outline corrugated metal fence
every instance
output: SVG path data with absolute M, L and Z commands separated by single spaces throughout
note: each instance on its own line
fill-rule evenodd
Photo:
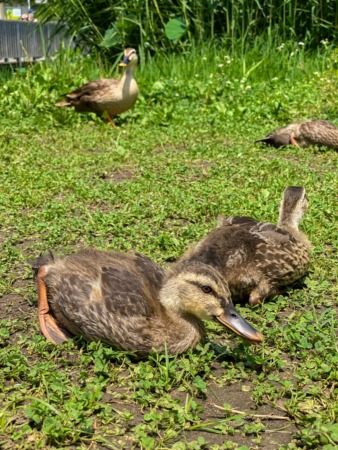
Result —
M 28 22 L 4 20 L 0 20 L 0 63 L 21 63 L 25 61 L 31 61 L 44 59 L 48 55 L 52 55 L 59 50 L 62 42 L 69 43 L 69 38 L 65 38 L 61 33 L 54 35 L 55 25 L 51 24 L 41 25 L 36 22 Z

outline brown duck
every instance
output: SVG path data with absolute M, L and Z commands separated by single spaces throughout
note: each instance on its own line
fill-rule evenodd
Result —
M 244 320 L 235 309 L 231 301 L 228 286 L 216 269 L 200 262 L 177 264 L 167 275 L 161 268 L 148 258 L 139 254 L 126 254 L 88 249 L 64 258 L 55 258 L 51 255 L 38 258 L 32 265 L 35 270 L 37 282 L 39 310 L 39 322 L 42 333 L 55 343 L 61 343 L 72 335 L 81 335 L 90 340 L 102 340 L 118 349 L 133 351 L 140 355 L 148 354 L 153 348 L 163 352 L 165 345 L 170 353 L 180 353 L 196 345 L 204 336 L 203 320 L 216 320 L 235 333 L 250 342 L 258 343 L 263 340 L 263 336 Z
M 308 121 L 296 122 L 275 130 L 263 138 L 255 141 L 256 142 L 262 142 L 277 148 L 282 146 L 293 145 L 299 147 L 307 147 L 312 145 L 323 146 L 338 148 L 338 128 L 332 123 L 326 120 L 310 120 Z
M 266 298 L 270 298 L 278 294 L 280 288 L 294 282 L 306 273 L 310 259 L 310 243 L 304 234 L 299 230 L 298 226 L 307 208 L 308 203 L 304 187 L 288 187 L 284 192 L 280 207 L 279 218 L 277 226 L 270 223 L 259 222 L 249 217 L 235 216 L 220 219 L 218 227 L 212 231 L 194 247 L 186 252 L 181 261 L 192 264 L 199 262 L 210 265 L 218 269 L 228 283 L 233 301 L 247 301 L 252 305 L 256 305 Z
M 65 99 L 57 103 L 56 106 L 74 107 L 77 112 L 92 112 L 98 115 L 107 114 L 107 119 L 114 125 L 111 118 L 126 111 L 134 105 L 137 99 L 139 91 L 134 75 L 134 68 L 136 67 L 138 59 L 135 49 L 127 48 L 124 52 L 123 60 L 119 65 L 125 67 L 124 73 L 121 79 L 101 79 L 92 81 L 73 91 L 67 94 Z

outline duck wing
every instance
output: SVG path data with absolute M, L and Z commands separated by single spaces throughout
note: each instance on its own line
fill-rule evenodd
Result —
M 100 79 L 98 80 L 92 81 L 71 92 L 66 94 L 66 98 L 72 100 L 79 99 L 84 95 L 88 96 L 92 96 L 107 89 L 109 89 L 113 86 L 117 86 L 120 80 L 114 79 Z
M 116 348 L 134 350 L 151 347 L 151 336 L 145 333 L 154 317 L 161 317 L 164 313 L 164 308 L 158 300 L 158 293 L 163 281 L 164 274 L 163 269 L 146 257 L 138 254 L 126 254 L 93 250 L 85 250 L 68 257 L 49 261 L 46 266 L 47 272 L 44 278 L 47 288 L 47 296 L 51 312 L 58 322 L 75 335 L 79 334 L 90 340 L 102 340 L 111 344 Z M 40 262 L 45 263 L 44 258 Z M 38 266 L 38 261 L 34 266 Z
M 106 95 L 110 93 L 111 89 L 118 86 L 119 80 L 113 79 L 99 79 L 101 80 L 92 81 L 69 93 L 65 95 L 65 99 L 61 101 L 56 103 L 55 106 L 62 107 L 64 106 L 69 107 L 74 107 L 76 111 L 81 112 L 93 112 L 99 114 L 104 113 L 98 105 Z
M 250 233 L 255 236 L 262 240 L 267 244 L 274 245 L 278 244 L 279 245 L 284 243 L 291 242 L 295 243 L 297 242 L 293 235 L 287 231 L 274 225 L 270 223 L 262 223 L 260 222 L 250 229 Z
M 231 226 L 239 226 L 247 228 L 250 228 L 258 223 L 259 222 L 254 219 L 246 216 L 230 216 L 226 218 L 224 217 L 219 217 L 218 222 L 218 227 Z
M 311 120 L 303 123 L 299 131 L 299 139 L 305 143 L 305 145 L 313 145 L 326 146 L 336 148 L 338 148 L 338 128 L 332 123 L 326 120 Z

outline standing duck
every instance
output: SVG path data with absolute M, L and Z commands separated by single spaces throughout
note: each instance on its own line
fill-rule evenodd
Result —
M 275 130 L 269 134 L 264 138 L 256 140 L 255 142 L 263 142 L 266 144 L 277 148 L 282 146 L 291 145 L 299 147 L 307 147 L 312 145 L 323 146 L 338 148 L 338 128 L 332 123 L 326 120 L 310 120 L 308 121 L 296 122 Z
M 194 247 L 186 252 L 181 261 L 192 264 L 198 262 L 210 265 L 219 270 L 228 284 L 234 301 L 248 301 L 250 305 L 257 305 L 266 298 L 270 298 L 278 294 L 280 288 L 294 282 L 306 273 L 310 259 L 310 244 L 306 236 L 299 230 L 298 226 L 307 208 L 308 202 L 304 187 L 288 187 L 284 192 L 279 211 L 279 218 L 277 226 L 270 223 L 259 222 L 249 217 L 235 216 L 220 219 L 218 227 L 213 230 Z
M 56 106 L 74 107 L 77 112 L 92 112 L 98 115 L 107 114 L 107 118 L 114 127 L 112 117 L 122 113 L 131 108 L 135 103 L 137 99 L 139 91 L 134 75 L 134 70 L 137 64 L 138 58 L 136 51 L 132 48 L 127 48 L 124 52 L 123 60 L 119 65 L 125 67 L 124 73 L 121 79 L 101 79 L 92 81 L 73 91 L 67 94 L 64 100 L 56 103 Z
M 61 343 L 72 335 L 81 335 L 90 340 L 102 340 L 118 349 L 132 351 L 139 355 L 147 355 L 153 348 L 163 352 L 166 345 L 169 353 L 180 353 L 195 346 L 204 336 L 203 320 L 216 320 L 235 333 L 250 342 L 258 343 L 263 340 L 263 336 L 242 318 L 233 306 L 227 284 L 215 269 L 200 262 L 178 264 L 166 275 L 161 268 L 148 258 L 139 254 L 126 254 L 88 249 L 67 257 L 54 259 L 53 255 L 40 257 L 31 264 L 36 272 L 39 309 L 39 322 L 42 333 L 55 343 Z

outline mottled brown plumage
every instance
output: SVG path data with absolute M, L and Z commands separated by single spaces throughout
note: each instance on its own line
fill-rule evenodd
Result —
M 40 257 L 32 265 L 36 272 L 39 297 L 39 315 L 40 327 L 44 335 L 56 343 L 61 343 L 72 334 L 81 335 L 90 340 L 102 340 L 119 349 L 134 351 L 139 354 L 147 354 L 154 348 L 162 352 L 167 344 L 169 353 L 180 353 L 197 344 L 204 336 L 203 320 L 217 320 L 242 337 L 253 342 L 262 342 L 262 335 L 252 328 L 235 310 L 230 299 L 230 293 L 227 285 L 216 270 L 199 262 L 188 265 L 184 263 L 175 266 L 170 273 L 165 274 L 162 268 L 146 257 L 139 254 L 126 254 L 88 249 L 64 258 Z
M 282 146 L 291 145 L 302 147 L 307 147 L 312 145 L 323 146 L 338 148 L 338 128 L 332 123 L 326 120 L 310 120 L 308 121 L 296 122 L 275 130 L 262 139 L 259 139 L 254 142 L 262 142 L 277 148 Z
M 259 222 L 251 218 L 239 216 L 234 216 L 220 219 L 218 227 L 212 231 L 194 247 L 186 252 L 181 261 L 193 263 L 197 261 L 211 265 L 220 271 L 227 282 L 234 302 L 247 301 L 253 305 L 260 303 L 263 299 L 272 297 L 278 293 L 281 287 L 294 282 L 306 273 L 310 259 L 310 244 L 307 238 L 297 227 L 307 208 L 307 198 L 303 187 L 288 187 L 284 192 L 280 208 L 278 226 L 269 223 Z
M 126 67 L 125 71 L 121 79 L 101 79 L 92 81 L 73 91 L 67 94 L 65 99 L 57 103 L 56 106 L 61 106 L 74 107 L 77 112 L 92 112 L 101 115 L 106 113 L 109 121 L 113 117 L 126 111 L 132 107 L 136 101 L 139 93 L 138 87 L 133 75 L 133 72 L 138 60 L 138 58 L 135 50 L 131 48 L 127 48 L 124 52 L 124 57 L 121 66 Z

